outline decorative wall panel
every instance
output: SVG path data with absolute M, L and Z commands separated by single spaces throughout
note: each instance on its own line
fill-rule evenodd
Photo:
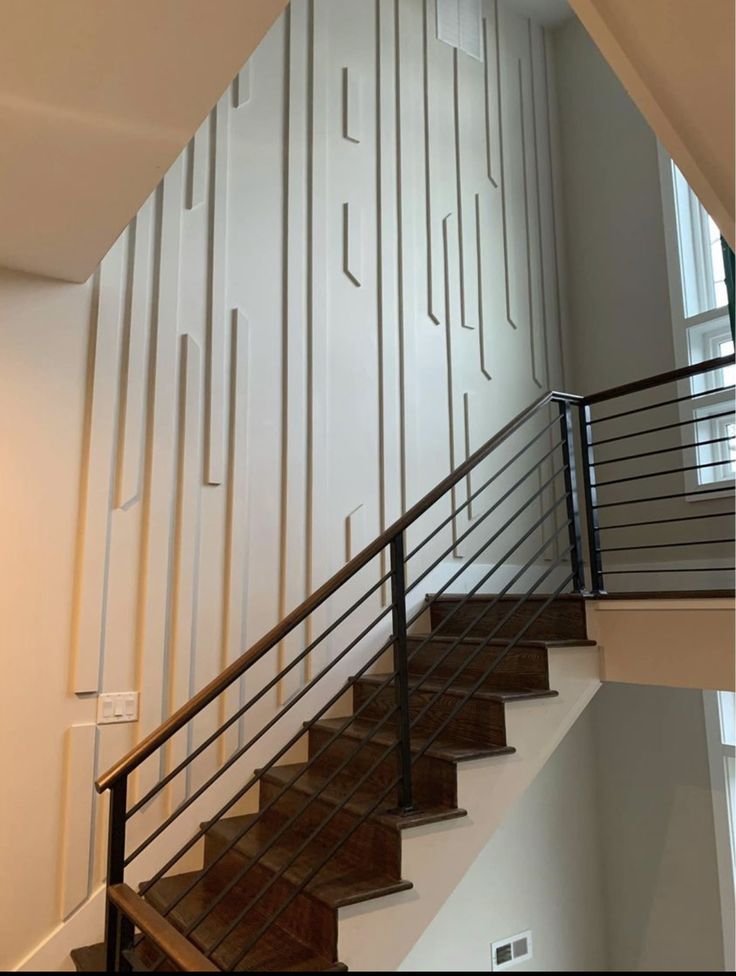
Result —
M 130 734 L 139 740 L 307 595 L 543 389 L 562 380 L 545 38 L 539 29 L 496 0 L 483 0 L 483 60 L 479 61 L 435 39 L 435 0 L 293 0 L 100 267 L 90 347 L 87 446 L 83 462 L 72 662 L 76 693 L 115 690 L 127 680 L 140 692 L 140 720 Z M 133 785 L 136 796 L 213 729 L 217 716 L 208 716 L 159 761 L 145 764 Z M 279 664 L 289 663 L 332 612 L 327 606 L 280 647 Z M 262 704 L 271 713 L 303 684 L 311 665 L 302 661 Z M 69 790 L 93 772 L 86 738 L 69 766 Z M 65 911 L 80 900 L 80 869 L 69 862 L 63 884 Z M 222 720 L 244 700 L 239 686 L 219 706 Z M 476 515 L 471 507 L 454 518 L 455 539 Z M 193 783 L 176 783 L 167 799 L 174 805 Z M 231 752 L 240 738 L 233 727 L 220 752 Z M 466 500 L 470 481 L 456 486 L 455 504 Z

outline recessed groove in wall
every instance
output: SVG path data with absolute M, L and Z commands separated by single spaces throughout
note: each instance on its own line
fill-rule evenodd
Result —
M 529 335 L 532 380 L 540 389 L 542 385 L 537 374 L 537 354 L 535 336 L 535 305 L 533 293 L 534 285 L 533 279 L 534 271 L 532 260 L 532 251 L 530 217 L 528 161 L 527 136 L 526 130 L 527 116 L 524 104 L 523 63 L 521 58 L 518 58 L 518 75 L 521 135 L 524 210 L 526 265 Z
M 204 684 L 204 680 L 195 680 L 196 670 L 195 654 L 198 578 L 200 546 L 200 526 L 201 374 L 201 357 L 199 347 L 191 335 L 180 336 L 180 363 L 176 503 L 171 619 L 168 651 L 169 715 L 193 696 L 195 687 Z M 194 731 L 191 723 L 185 735 L 174 736 L 167 758 L 171 767 L 181 761 L 192 748 Z M 186 773 L 186 784 L 182 775 L 173 781 L 169 795 L 173 806 L 183 798 L 185 788 L 189 793 L 191 766 Z
M 471 329 L 475 327 L 474 323 L 470 321 L 466 298 L 466 276 L 464 236 L 464 229 L 462 175 L 461 129 L 460 122 L 459 59 L 458 48 L 454 48 L 453 53 L 453 100 L 456 188 L 457 230 L 459 273 L 460 323 L 463 328 Z
M 209 120 L 206 120 L 199 128 L 189 143 L 187 149 L 187 173 L 186 206 L 187 210 L 193 210 L 205 203 L 208 159 L 208 142 Z
M 232 85 L 232 101 L 233 107 L 237 109 L 251 101 L 251 74 L 252 70 L 251 63 L 249 59 L 235 78 Z
M 557 218 L 557 206 L 559 197 L 557 163 L 559 157 L 555 150 L 554 127 L 552 123 L 552 107 L 550 93 L 550 76 L 552 68 L 548 52 L 548 34 L 545 30 L 543 34 L 543 61 L 546 111 L 545 113 L 546 139 L 549 152 L 550 172 L 550 205 L 552 225 L 552 245 L 554 260 L 555 308 L 557 323 L 557 343 L 560 359 L 560 370 L 559 381 L 562 389 L 566 389 L 566 379 L 562 325 L 563 317 L 561 292 L 563 276 L 560 262 L 559 245 L 561 234 Z
M 498 0 L 494 0 L 494 30 L 496 42 L 496 71 L 498 118 L 498 137 L 500 165 L 501 202 L 503 233 L 503 246 L 505 285 L 506 311 L 507 323 L 516 329 L 517 325 L 512 314 L 511 304 L 510 260 L 509 255 L 510 243 L 507 196 L 507 188 L 504 150 L 502 86 L 501 55 L 501 42 L 499 26 Z
M 88 898 L 94 838 L 93 823 L 95 760 L 97 733 L 96 724 L 71 725 L 66 731 L 61 815 L 60 820 L 59 908 L 61 919 L 65 919 Z
M 531 97 L 534 167 L 537 218 L 538 250 L 537 261 L 540 284 L 541 337 L 544 355 L 544 372 L 541 385 L 550 386 L 550 374 L 547 315 L 545 261 L 545 250 L 543 236 L 542 198 L 540 180 L 539 151 L 537 113 L 537 102 L 535 86 L 534 55 L 532 39 L 532 23 L 529 19 L 529 56 Z
M 209 313 L 207 346 L 206 443 L 205 481 L 209 484 L 221 484 L 224 476 L 224 397 L 225 363 L 225 333 L 227 317 L 227 260 L 228 225 L 229 129 L 230 99 L 226 91 L 210 115 L 210 151 L 209 276 Z
M 399 373 L 398 303 L 398 277 L 396 176 L 391 164 L 396 165 L 396 121 L 394 27 L 393 0 L 376 0 L 375 8 L 376 24 L 376 114 L 377 276 L 379 439 L 379 516 L 382 531 L 401 513 L 401 477 L 402 455 L 400 433 L 401 399 Z M 388 570 L 385 550 L 381 555 L 381 576 Z M 384 606 L 388 599 L 388 587 L 384 585 L 381 592 Z
M 279 615 L 283 616 L 306 597 L 306 574 L 307 412 L 307 312 L 308 276 L 307 255 L 310 241 L 307 218 L 309 187 L 309 147 L 311 71 L 308 32 L 308 9 L 305 2 L 287 7 L 288 74 L 286 92 L 287 105 L 286 144 L 286 183 L 284 252 L 285 284 L 283 411 L 285 416 L 282 473 L 282 522 L 281 526 Z M 279 647 L 277 668 L 281 670 L 304 646 L 304 627 L 299 625 Z M 304 666 L 298 665 L 288 686 L 280 681 L 277 692 L 279 706 L 302 685 Z
M 492 378 L 488 363 L 487 343 L 485 334 L 486 326 L 486 320 L 484 312 L 483 281 L 484 264 L 483 259 L 483 235 L 482 206 L 480 193 L 475 193 L 475 238 L 477 270 L 478 304 L 478 329 L 480 364 L 481 373 L 488 379 Z
M 361 503 L 346 516 L 345 521 L 345 561 L 347 562 L 359 553 L 369 541 L 366 532 L 366 512 L 364 504 Z
M 144 444 L 144 420 L 146 389 L 146 364 L 151 308 L 151 251 L 154 209 L 154 202 L 152 197 L 146 201 L 131 226 L 125 320 L 126 324 L 122 370 L 116 489 L 115 506 L 125 510 L 137 501 L 140 495 Z
M 334 82 L 329 59 L 329 23 L 325 6 L 310 0 L 310 154 L 308 212 L 309 230 L 308 274 L 308 441 L 307 497 L 306 594 L 310 593 L 330 575 L 329 548 L 327 544 L 333 523 L 329 503 L 330 465 L 328 395 L 329 382 L 328 351 L 330 324 L 330 307 L 327 277 L 330 264 L 327 230 L 331 215 L 336 213 L 328 184 L 329 135 L 334 129 L 328 114 L 328 86 Z M 305 626 L 305 637 L 309 643 L 327 626 L 327 607 L 323 605 L 310 615 Z M 304 681 L 310 680 L 312 675 L 312 655 L 305 660 Z
M 463 394 L 463 413 L 464 435 L 464 443 L 465 461 L 469 458 L 472 452 L 471 417 L 471 401 L 473 397 L 472 393 L 466 391 Z M 467 497 L 471 499 L 466 507 L 466 516 L 469 522 L 474 518 L 474 502 L 472 499 L 472 476 L 469 472 L 466 478 L 466 487 Z
M 342 205 L 343 228 L 343 270 L 347 277 L 358 287 L 362 286 L 363 272 L 363 232 L 362 213 L 354 204 L 351 208 L 350 203 L 346 202 Z
M 405 313 L 404 290 L 404 253 L 403 238 L 404 234 L 402 160 L 401 72 L 401 34 L 399 6 L 399 0 L 394 0 L 394 49 L 395 107 L 396 187 L 397 223 L 397 286 L 398 308 L 398 360 L 399 366 L 400 430 L 401 486 L 401 511 L 405 512 L 407 505 L 407 428 L 405 393 Z
M 443 220 L 443 242 L 445 277 L 445 331 L 448 421 L 448 470 L 452 470 L 457 466 L 456 451 L 453 366 L 453 328 L 452 303 L 453 291 L 451 279 L 451 255 L 450 236 L 452 232 L 452 214 L 447 214 Z M 461 501 L 458 485 L 451 488 L 451 503 L 453 515 L 452 526 L 452 539 L 455 543 L 459 534 L 456 514 L 457 506 Z M 461 553 L 456 546 L 453 551 L 453 556 L 460 557 Z
M 247 585 L 248 563 L 247 555 L 248 525 L 248 429 L 249 355 L 249 328 L 247 319 L 240 309 L 233 309 L 232 315 L 230 410 L 228 455 L 227 500 L 225 527 L 225 560 L 223 598 L 223 629 L 219 667 L 222 671 L 246 650 L 243 629 L 244 609 L 247 605 Z M 219 723 L 223 723 L 242 704 L 245 681 L 241 681 L 229 689 L 220 704 Z M 239 721 L 220 738 L 220 760 L 224 761 L 242 741 L 243 722 Z
M 491 56 L 488 42 L 489 24 L 488 16 L 484 16 L 482 21 L 483 35 L 484 85 L 485 129 L 487 177 L 495 189 L 499 187 L 495 174 L 496 168 L 493 157 L 492 146 L 493 141 L 491 133 L 492 124 L 491 117 L 491 106 L 492 102 L 491 93 Z M 494 36 L 494 64 L 497 58 L 496 41 Z
M 440 325 L 438 310 L 443 296 L 436 294 L 435 283 L 434 226 L 434 212 L 432 202 L 432 184 L 431 175 L 432 171 L 430 130 L 431 126 L 431 108 L 429 62 L 429 34 L 428 25 L 429 19 L 428 0 L 423 0 L 422 20 L 423 28 L 423 38 L 422 55 L 423 59 L 424 131 L 425 189 L 427 252 L 428 313 L 431 320 Z
M 109 560 L 109 538 L 117 438 L 117 402 L 119 391 L 123 293 L 123 276 L 128 233 L 118 239 L 100 268 L 93 350 L 91 362 L 91 380 L 88 390 L 88 432 L 82 476 L 76 591 L 72 644 L 72 688 L 75 693 L 98 691 L 104 646 L 104 622 Z
M 167 705 L 164 669 L 163 648 L 168 645 L 174 509 L 173 498 L 176 470 L 176 414 L 178 373 L 177 366 L 181 247 L 184 178 L 183 160 L 180 156 L 163 180 L 160 198 L 157 272 L 153 283 L 156 302 L 152 331 L 150 363 L 151 379 L 148 401 L 148 428 L 144 504 L 142 523 L 138 637 L 141 698 L 138 731 L 141 739 L 161 722 Z M 165 767 L 162 761 L 142 766 L 136 787 L 143 791 L 149 789 Z
M 362 132 L 362 105 L 361 90 L 358 81 L 348 67 L 344 66 L 342 70 L 342 90 L 343 136 L 346 140 L 360 144 Z

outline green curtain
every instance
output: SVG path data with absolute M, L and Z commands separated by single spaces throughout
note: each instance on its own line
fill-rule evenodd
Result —
M 734 253 L 722 235 L 721 240 L 723 255 L 725 272 L 725 276 L 728 298 L 728 305 L 731 333 L 736 342 L 735 329 L 735 286 L 734 281 L 735 277 L 734 258 Z

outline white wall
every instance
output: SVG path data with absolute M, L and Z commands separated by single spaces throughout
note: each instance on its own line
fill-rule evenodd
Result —
M 676 368 L 669 295 L 657 143 L 654 134 L 578 20 L 573 18 L 553 32 L 560 133 L 560 171 L 564 217 L 568 316 L 565 320 L 565 352 L 568 386 L 579 393 L 591 393 Z M 733 536 L 733 519 L 714 518 L 603 534 L 604 544 L 615 546 L 673 542 L 674 534 L 679 541 L 714 540 Z M 607 555 L 604 562 L 617 568 L 670 565 L 733 566 L 732 546 L 723 544 L 700 548 L 645 550 Z M 654 504 L 614 507 L 600 511 L 602 525 L 733 511 L 731 501 L 702 497 L 694 503 L 679 497 Z M 681 574 L 609 576 L 608 585 L 611 590 L 732 587 L 732 575 L 722 571 L 710 574 L 699 571 L 685 577 Z M 602 445 L 595 451 L 598 461 L 691 442 L 692 427 Z M 601 502 L 686 491 L 685 475 L 679 473 L 602 489 Z M 593 427 L 593 441 L 683 419 L 676 404 Z M 598 480 L 631 476 L 694 462 L 692 452 L 661 455 L 599 468 Z M 592 408 L 594 418 L 688 393 L 671 384 L 612 404 L 603 403 Z
M 698 690 L 605 683 L 592 708 L 595 722 L 601 834 L 611 970 L 622 972 L 653 971 L 720 971 L 724 969 L 719 885 L 702 692 Z
M 489 971 L 491 943 L 531 928 L 534 950 L 533 959 L 514 968 L 518 971 L 607 971 L 608 965 L 597 794 L 595 741 L 593 731 L 594 702 L 580 717 L 407 956 L 400 971 Z
M 104 807 L 93 806 L 92 779 L 246 647 L 543 389 L 561 384 L 559 304 L 550 147 L 549 53 L 541 30 L 492 0 L 484 2 L 485 63 L 436 42 L 433 0 L 298 0 L 271 32 L 89 283 L 75 287 L 4 272 L 0 329 L 0 462 L 3 521 L 0 559 L 3 659 L 12 662 L 5 681 L 3 772 L 14 802 L 1 804 L 0 965 L 14 967 L 85 901 L 104 873 Z M 95 726 L 96 693 L 130 688 L 141 691 L 141 722 L 132 726 Z M 296 685 L 296 679 L 267 699 L 256 720 L 263 720 Z M 216 722 L 213 714 L 197 725 L 191 745 Z M 156 775 L 150 766 L 134 784 L 133 795 Z

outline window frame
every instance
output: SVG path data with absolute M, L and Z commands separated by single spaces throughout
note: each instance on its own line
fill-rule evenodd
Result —
M 698 355 L 693 348 L 699 330 L 702 337 L 710 335 L 709 342 L 717 341 L 716 329 L 722 325 L 721 337 L 730 336 L 728 305 L 717 306 L 690 316 L 686 314 L 685 295 L 696 293 L 703 304 L 715 300 L 715 285 L 706 273 L 705 249 L 710 248 L 707 215 L 688 186 L 687 197 L 683 190 L 676 194 L 671 157 L 658 141 L 658 157 L 673 341 L 676 367 L 682 367 L 711 358 L 702 347 Z M 731 499 L 736 483 L 736 477 L 717 478 L 709 481 L 701 480 L 698 469 L 693 466 L 705 462 L 699 457 L 701 449 L 685 446 L 690 443 L 704 439 L 701 423 L 697 422 L 680 428 L 680 436 L 683 447 L 683 466 L 692 469 L 683 472 L 687 502 L 698 502 Z M 724 383 L 717 372 L 679 382 L 677 395 L 683 397 L 693 393 L 699 394 L 696 400 L 682 400 L 678 405 L 681 422 L 693 420 L 699 412 L 716 412 L 719 405 L 725 409 L 733 404 L 733 394 L 710 392 Z M 677 217 L 678 211 L 687 218 L 683 221 L 690 229 L 689 250 L 694 269 L 687 282 L 680 255 L 681 237 Z M 695 493 L 703 486 L 723 491 L 705 495 Z M 697 224 L 697 234 L 692 231 L 693 224 Z

